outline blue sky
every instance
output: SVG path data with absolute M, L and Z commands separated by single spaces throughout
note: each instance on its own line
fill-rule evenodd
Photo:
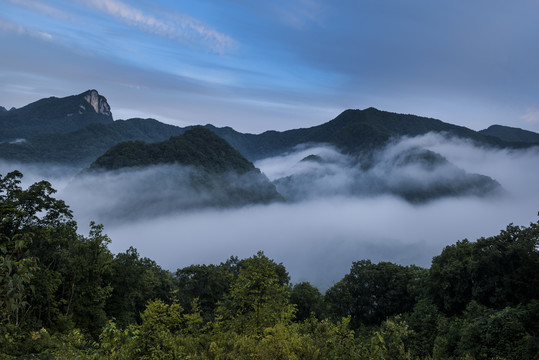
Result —
M 495 123 L 539 131 L 539 0 L 464 0 L 444 1 L 420 0 L 276 0 L 272 1 L 236 0 L 130 0 L 0 0 L 0 106 L 20 107 L 43 97 L 72 95 L 94 88 L 108 99 L 115 119 L 150 117 L 180 126 L 211 123 L 218 126 L 230 126 L 240 131 L 257 133 L 270 129 L 282 130 L 316 125 L 332 119 L 345 109 L 375 107 L 384 110 L 432 117 L 479 130 Z

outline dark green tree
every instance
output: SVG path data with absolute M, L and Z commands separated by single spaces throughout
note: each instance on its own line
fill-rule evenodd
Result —
M 289 290 L 287 286 L 280 284 L 279 267 L 274 261 L 267 258 L 262 251 L 243 261 L 245 267 L 240 270 L 238 276 L 232 284 L 230 291 L 222 305 L 216 311 L 219 316 L 219 321 L 225 321 L 225 327 L 239 334 L 250 334 L 258 336 L 262 335 L 263 329 L 274 326 L 278 323 L 289 323 L 293 317 L 294 309 L 289 303 Z
M 324 298 L 318 289 L 308 282 L 303 282 L 296 284 L 291 288 L 290 303 L 296 306 L 295 320 L 299 322 L 307 319 L 312 315 L 320 319 L 324 313 Z
M 460 314 L 472 300 L 486 306 L 500 309 L 507 306 L 515 306 L 519 304 L 525 304 L 534 299 L 539 299 L 539 279 L 536 275 L 539 271 L 539 223 L 533 223 L 528 227 L 519 227 L 511 224 L 498 235 L 486 238 L 480 238 L 475 243 L 467 240 L 459 241 L 453 245 L 447 246 L 440 255 L 434 257 L 429 275 L 430 293 L 435 304 L 448 315 Z
M 167 271 L 163 269 L 152 260 L 147 258 L 141 258 L 135 248 L 131 247 L 125 252 L 117 254 L 112 262 L 109 282 L 113 290 L 111 296 L 107 299 L 106 308 L 106 312 L 109 318 L 114 318 L 119 325 L 125 326 L 140 321 L 140 315 L 144 310 L 149 300 L 159 299 L 163 301 L 168 301 L 173 287 L 171 274 Z
M 362 260 L 353 263 L 350 273 L 326 292 L 325 299 L 332 317 L 342 317 L 351 316 L 351 326 L 356 329 L 361 325 L 377 325 L 390 316 L 411 311 L 416 302 L 416 283 L 420 283 L 425 273 L 424 269 L 414 266 L 403 266 L 387 262 L 381 262 L 375 265 L 369 260 Z
M 232 268 L 223 264 L 219 265 L 193 265 L 177 270 L 174 278 L 177 289 L 177 295 L 181 305 L 185 308 L 188 308 L 194 299 L 198 298 L 200 307 L 205 317 L 205 321 L 213 319 L 214 312 L 219 302 L 223 301 L 225 296 L 228 292 L 233 280 L 236 277 Z

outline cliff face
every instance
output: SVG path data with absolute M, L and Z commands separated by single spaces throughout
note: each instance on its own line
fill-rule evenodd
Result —
M 113 116 L 110 110 L 110 106 L 107 101 L 105 97 L 100 95 L 96 90 L 88 90 L 84 95 L 84 99 L 87 103 L 91 105 L 91 106 L 97 114 L 108 116 Z M 82 114 L 81 110 L 85 110 L 86 110 L 85 106 L 81 103 L 81 109 L 78 113 Z

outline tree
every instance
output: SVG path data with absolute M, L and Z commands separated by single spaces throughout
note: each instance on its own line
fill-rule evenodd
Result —
M 228 292 L 235 275 L 231 268 L 225 264 L 217 265 L 209 264 L 211 265 L 193 265 L 180 269 L 176 271 L 174 280 L 178 291 L 178 297 L 181 305 L 187 307 L 195 299 L 199 300 L 200 306 L 206 320 L 212 320 L 214 316 L 214 312 L 219 302 L 223 301 L 225 296 Z
M 381 262 L 375 265 L 369 260 L 362 260 L 353 263 L 349 274 L 327 291 L 325 297 L 330 313 L 335 317 L 342 317 L 351 316 L 351 328 L 357 328 L 361 325 L 377 325 L 390 316 L 410 311 L 416 302 L 416 283 L 421 282 L 426 270 L 413 266 L 403 266 L 387 262 Z
M 140 321 L 140 314 L 145 308 L 149 300 L 160 299 L 166 302 L 170 297 L 170 293 L 172 290 L 172 278 L 170 273 L 159 266 L 153 260 L 146 258 L 141 258 L 135 248 L 131 247 L 126 252 L 117 254 L 111 264 L 111 271 L 108 278 L 111 286 L 113 290 L 111 296 L 107 299 L 106 310 L 108 317 L 113 317 L 118 324 L 124 326 Z
M 481 238 L 472 243 L 467 240 L 459 241 L 455 244 L 445 247 L 441 254 L 433 258 L 432 264 L 429 275 L 430 293 L 433 301 L 441 310 L 450 315 L 459 314 L 464 310 L 469 302 L 473 300 L 483 305 L 499 309 L 520 304 L 525 304 L 532 300 L 539 298 L 539 279 L 536 275 L 539 271 L 539 223 L 533 223 L 528 227 L 518 227 L 511 224 L 498 235 L 486 238 Z
M 288 300 L 289 292 L 287 287 L 279 283 L 278 265 L 268 258 L 260 251 L 256 255 L 244 260 L 245 267 L 240 270 L 238 278 L 233 282 L 229 293 L 225 300 L 217 310 L 220 317 L 232 331 L 242 334 L 254 334 L 262 337 L 263 329 L 274 326 L 279 322 L 288 323 L 292 318 L 294 311 Z
M 324 314 L 324 302 L 323 297 L 319 290 L 308 282 L 302 282 L 294 285 L 291 290 L 290 303 L 295 305 L 297 310 L 295 316 L 296 321 L 302 321 L 308 319 L 312 314 L 319 319 Z
M 0 315 L 4 321 L 20 326 L 26 318 L 21 318 L 23 309 L 27 309 L 26 316 L 31 309 L 29 295 L 35 291 L 35 286 L 31 283 L 40 270 L 39 259 L 32 250 L 36 245 L 43 241 L 49 232 L 50 228 L 66 223 L 73 224 L 70 220 L 73 215 L 63 201 L 54 199 L 51 195 L 56 192 L 47 181 L 42 181 L 34 184 L 25 189 L 20 186 L 22 175 L 19 171 L 13 171 L 4 176 L 0 176 L 0 289 L 2 290 L 0 298 Z

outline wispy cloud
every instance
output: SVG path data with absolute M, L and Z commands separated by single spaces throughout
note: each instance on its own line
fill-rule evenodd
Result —
M 33 11 L 38 12 L 45 15 L 50 16 L 57 18 L 68 18 L 68 15 L 59 9 L 46 4 L 41 1 L 27 0 L 7 0 L 13 4 L 25 7 Z
M 285 6 L 282 4 L 276 5 L 276 9 L 279 19 L 286 24 L 297 29 L 301 29 L 310 23 L 319 23 L 322 15 L 322 4 L 316 0 L 299 0 L 292 2 L 287 2 Z
M 537 109 L 531 108 L 527 108 L 526 112 L 522 117 L 526 122 L 531 123 L 539 123 L 539 110 Z
M 155 15 L 147 13 L 124 2 L 116 0 L 90 0 L 87 4 L 92 7 L 107 14 L 120 19 L 131 26 L 134 26 L 144 31 L 161 36 L 192 44 L 198 42 L 202 42 L 213 51 L 223 53 L 234 45 L 234 40 L 227 35 L 219 32 L 206 25 L 197 19 L 181 13 L 175 12 L 166 17 L 159 17 Z
M 35 29 L 23 26 L 6 21 L 0 19 L 0 31 L 7 32 L 16 33 L 20 35 L 26 35 L 44 40 L 50 40 L 54 37 L 52 35 L 46 32 L 39 31 Z

